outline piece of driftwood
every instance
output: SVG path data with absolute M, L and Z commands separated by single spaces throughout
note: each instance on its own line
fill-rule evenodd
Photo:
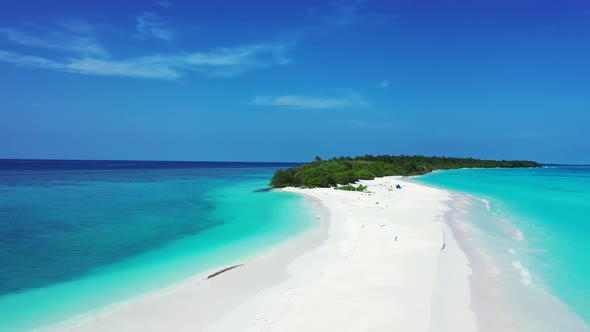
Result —
M 273 190 L 275 188 L 270 187 L 268 188 L 263 188 L 255 190 L 253 191 L 256 192 L 268 192 Z
M 208 276 L 207 279 L 210 279 L 219 275 L 222 273 L 226 272 L 232 269 L 242 266 L 244 264 L 237 264 L 239 265 L 235 265 L 227 267 L 216 272 Z

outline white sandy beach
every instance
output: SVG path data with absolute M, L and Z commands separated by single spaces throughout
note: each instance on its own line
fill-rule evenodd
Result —
M 477 331 L 476 319 L 470 305 L 471 300 L 468 278 L 470 271 L 466 257 L 457 245 L 450 230 L 443 221 L 450 195 L 444 191 L 408 182 L 396 176 L 361 182 L 368 186 L 368 193 L 350 192 L 331 189 L 283 189 L 307 196 L 317 216 L 318 225 L 305 233 L 256 257 L 238 263 L 243 265 L 206 280 L 206 276 L 199 276 L 162 294 L 139 301 L 111 313 L 87 318 L 85 323 L 68 329 L 78 331 L 350 331 Z M 404 189 L 394 189 L 395 184 L 401 184 Z

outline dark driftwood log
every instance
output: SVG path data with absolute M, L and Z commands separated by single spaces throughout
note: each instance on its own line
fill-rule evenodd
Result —
M 273 190 L 275 188 L 270 187 L 268 188 L 264 188 L 255 190 L 254 192 L 268 192 Z
M 244 264 L 237 264 L 239 265 L 235 265 L 228 267 L 227 267 L 216 272 L 208 276 L 207 279 L 210 279 L 219 275 L 222 273 L 226 272 L 232 269 L 242 266 Z

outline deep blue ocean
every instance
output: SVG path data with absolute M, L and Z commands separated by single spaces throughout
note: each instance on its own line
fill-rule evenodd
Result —
M 262 163 L 97 161 L 50 161 L 0 160 L 0 331 L 19 331 L 56 323 L 181 281 L 194 275 L 244 258 L 305 230 L 312 223 L 302 198 L 296 195 L 282 192 L 255 192 L 267 186 L 274 171 L 294 164 Z
M 439 171 L 415 178 L 414 181 L 470 195 L 474 207 L 467 217 L 474 230 L 469 236 L 474 245 L 484 250 L 485 254 L 496 266 L 498 278 L 509 290 L 515 304 L 514 311 L 538 310 L 529 314 L 529 319 L 552 331 L 572 331 L 566 327 L 566 320 L 551 303 L 544 304 L 545 299 L 556 299 L 580 319 L 590 325 L 590 166 L 547 166 L 534 169 L 470 169 Z M 516 277 L 511 282 L 510 276 Z

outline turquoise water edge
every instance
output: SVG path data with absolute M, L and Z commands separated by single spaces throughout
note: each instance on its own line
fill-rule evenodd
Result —
M 587 330 L 590 320 L 590 246 L 590 167 L 580 166 L 563 166 L 532 169 L 470 169 L 439 171 L 411 179 L 417 183 L 429 185 L 468 195 L 472 204 L 466 216 L 471 231 L 467 234 L 471 243 L 482 250 L 484 254 L 495 266 L 497 278 L 512 299 L 514 312 L 521 316 L 528 316 L 524 326 L 536 326 L 545 330 Z
M 302 196 L 282 192 L 254 192 L 266 186 L 275 169 L 291 165 L 212 163 L 176 164 L 113 163 L 49 165 L 34 163 L 25 167 L 0 163 L 0 312 L 0 331 L 21 331 L 47 326 L 139 298 L 143 295 L 176 284 L 194 276 L 244 259 L 306 230 L 312 225 L 313 220 Z M 508 309 L 526 318 L 526 322 L 514 321 L 514 326 L 545 326 L 534 331 L 580 330 L 576 320 L 590 322 L 590 261 L 587 255 L 590 251 L 590 167 L 556 167 L 535 169 L 482 169 L 439 171 L 411 179 L 419 183 L 439 187 L 468 196 L 471 206 L 466 216 L 471 230 L 467 237 L 477 249 L 481 249 L 500 272 L 500 282 L 512 301 Z
M 224 166 L 220 168 L 206 165 L 193 168 L 143 169 L 88 169 L 84 167 L 66 170 L 40 169 L 22 171 L 0 170 L 0 232 L 1 236 L 0 331 L 23 331 L 46 326 L 118 303 L 128 301 L 161 288 L 175 284 L 193 276 L 244 259 L 303 231 L 312 224 L 301 196 L 282 192 L 254 192 L 267 186 L 276 165 Z

